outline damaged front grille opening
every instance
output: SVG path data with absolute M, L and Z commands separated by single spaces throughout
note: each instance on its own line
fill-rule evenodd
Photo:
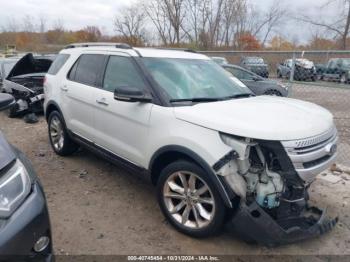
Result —
M 220 170 L 219 174 L 224 176 L 226 182 L 241 199 L 238 210 L 228 224 L 228 229 L 248 242 L 259 243 L 268 246 L 276 246 L 291 243 L 318 236 L 327 232 L 333 228 L 339 219 L 328 219 L 324 211 L 316 207 L 309 206 L 308 202 L 309 198 L 308 191 L 309 184 L 305 183 L 299 176 L 289 158 L 281 143 L 269 141 L 255 141 L 257 142 L 245 144 L 248 151 L 245 157 L 238 157 L 244 154 L 241 154 L 232 160 Z M 245 191 L 240 188 L 245 186 Z M 309 164 L 315 165 L 315 161 Z

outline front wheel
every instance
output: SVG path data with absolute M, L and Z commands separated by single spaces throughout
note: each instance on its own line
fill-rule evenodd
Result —
M 277 77 L 279 78 L 282 78 L 283 77 L 280 71 L 278 69 L 277 73 Z
M 165 216 L 176 229 L 185 234 L 195 237 L 205 237 L 219 233 L 224 223 L 226 209 L 218 192 L 211 182 L 210 176 L 201 168 L 195 164 L 184 160 L 180 160 L 169 165 L 161 172 L 159 180 L 157 184 L 157 194 L 160 207 Z
M 277 96 L 282 96 L 282 95 L 279 91 L 275 90 L 269 90 L 265 92 L 264 95 Z
M 48 124 L 48 129 L 50 142 L 52 147 L 56 154 L 60 155 L 61 156 L 67 156 L 73 154 L 78 149 L 78 145 L 70 138 L 66 128 L 62 117 L 60 113 L 56 111 L 54 111 L 49 115 Z
M 342 74 L 340 78 L 340 83 L 344 84 L 348 82 L 347 76 L 344 74 Z

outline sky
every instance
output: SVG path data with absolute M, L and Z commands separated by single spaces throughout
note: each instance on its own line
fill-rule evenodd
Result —
M 48 28 L 59 20 L 63 21 L 63 24 L 66 29 L 78 30 L 88 25 L 95 25 L 99 26 L 103 33 L 113 34 L 113 19 L 120 9 L 124 6 L 130 5 L 134 0 L 50 0 L 0 0 L 0 28 L 8 25 L 11 20 L 17 21 L 17 23 L 21 23 L 24 16 L 28 15 L 45 17 L 48 21 Z M 335 14 L 337 6 L 332 6 L 321 10 L 320 7 L 327 0 L 280 0 L 294 14 L 302 13 L 316 14 L 322 17 L 329 17 Z M 286 37 L 302 42 L 307 41 L 311 33 L 311 28 L 303 24 L 293 21 L 284 24 L 279 33 Z M 275 1 L 273 0 L 249 0 L 255 6 L 257 10 L 264 10 Z

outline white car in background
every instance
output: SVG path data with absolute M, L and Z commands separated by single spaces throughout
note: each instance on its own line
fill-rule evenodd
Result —
M 285 98 L 264 96 L 256 97 L 248 88 L 229 76 L 225 70 L 206 56 L 192 52 L 139 48 L 133 48 L 124 44 L 85 43 L 71 45 L 61 51 L 48 73 L 44 83 L 45 99 L 44 107 L 48 124 L 48 133 L 53 150 L 59 155 L 66 156 L 74 153 L 81 145 L 101 155 L 110 161 L 121 165 L 150 179 L 156 187 L 159 204 L 164 215 L 177 230 L 194 237 L 205 237 L 219 232 L 225 225 L 246 240 L 262 243 L 270 246 L 289 243 L 320 235 L 334 227 L 338 219 L 328 219 L 322 210 L 309 205 L 308 188 L 318 174 L 325 170 L 335 161 L 338 137 L 332 114 L 324 108 L 311 103 Z

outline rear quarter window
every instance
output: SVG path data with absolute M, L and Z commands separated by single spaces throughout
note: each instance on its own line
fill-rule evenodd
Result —
M 50 67 L 47 73 L 51 75 L 56 75 L 66 62 L 69 59 L 70 55 L 66 54 L 59 54 L 54 61 Z

